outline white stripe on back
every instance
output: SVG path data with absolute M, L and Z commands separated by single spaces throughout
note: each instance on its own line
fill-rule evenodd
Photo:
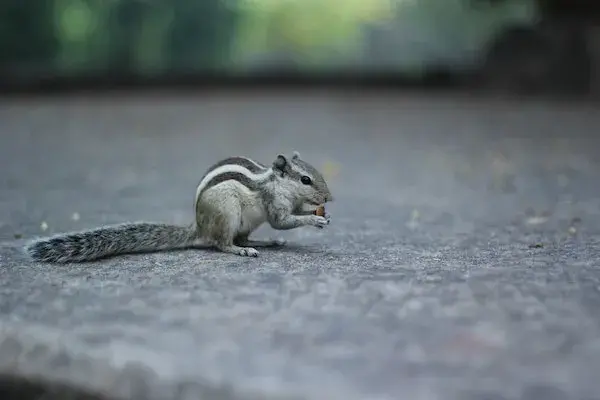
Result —
M 243 174 L 251 180 L 258 182 L 267 179 L 272 174 L 272 170 L 262 167 L 261 167 L 265 172 L 259 174 L 255 174 L 250 171 L 246 168 L 239 165 L 231 164 L 227 164 L 219 167 L 211 171 L 202 179 L 197 188 L 196 193 L 196 200 L 200 194 L 207 184 L 216 176 L 223 173 L 232 172 Z
M 263 170 L 267 170 L 268 168 L 261 164 L 260 164 L 253 160 L 249 158 L 245 157 L 238 157 L 244 159 L 250 162 L 255 165 L 256 165 L 256 167 Z

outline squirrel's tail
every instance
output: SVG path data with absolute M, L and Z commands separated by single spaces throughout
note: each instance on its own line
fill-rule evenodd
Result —
M 86 231 L 63 234 L 43 239 L 36 240 L 28 244 L 25 249 L 29 256 L 35 261 L 60 263 L 89 261 L 121 254 L 168 250 L 186 247 L 192 245 L 196 238 L 194 227 L 189 227 L 152 223 L 125 223 Z

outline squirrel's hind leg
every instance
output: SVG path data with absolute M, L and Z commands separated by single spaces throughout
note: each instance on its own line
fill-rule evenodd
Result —
M 213 217 L 208 230 L 211 241 L 218 250 L 227 253 L 235 254 L 241 256 L 257 257 L 259 253 L 255 248 L 245 245 L 234 243 L 234 240 L 238 234 L 238 231 L 241 224 L 241 209 L 238 204 L 228 204 L 224 208 L 228 212 L 222 212 L 216 211 Z
M 230 235 L 226 239 L 217 241 L 216 246 L 221 251 L 228 253 L 236 254 L 242 256 L 258 257 L 259 253 L 253 246 L 254 244 L 248 241 L 244 241 L 240 242 L 234 239 L 236 231 L 232 230 Z
M 287 242 L 283 239 L 273 239 L 269 238 L 267 239 L 257 240 L 249 239 L 247 235 L 240 235 L 235 238 L 234 242 L 236 245 L 254 247 L 273 247 L 284 246 Z

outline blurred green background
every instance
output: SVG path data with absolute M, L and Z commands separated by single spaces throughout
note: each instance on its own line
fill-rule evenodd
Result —
M 453 68 L 467 68 L 479 62 L 486 46 L 499 31 L 508 26 L 533 23 L 538 15 L 533 1 L 522 0 L 495 2 L 467 0 L 128 0 L 3 0 L 0 4 L 0 55 L 3 67 L 16 76 L 25 76 L 29 74 L 74 75 L 100 72 L 109 70 L 149 75 L 178 72 L 203 72 L 216 70 L 239 74 L 249 74 L 271 68 L 293 68 L 299 71 L 337 69 L 365 71 L 384 69 L 416 73 L 431 65 L 441 65 Z

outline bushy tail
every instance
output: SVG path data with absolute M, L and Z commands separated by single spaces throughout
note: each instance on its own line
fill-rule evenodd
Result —
M 128 223 L 98 228 L 86 231 L 58 235 L 51 237 L 34 241 L 26 246 L 25 250 L 34 261 L 60 263 L 89 261 L 121 254 L 168 250 L 186 247 L 192 245 L 196 237 L 194 228 L 162 224 L 148 223 Z

